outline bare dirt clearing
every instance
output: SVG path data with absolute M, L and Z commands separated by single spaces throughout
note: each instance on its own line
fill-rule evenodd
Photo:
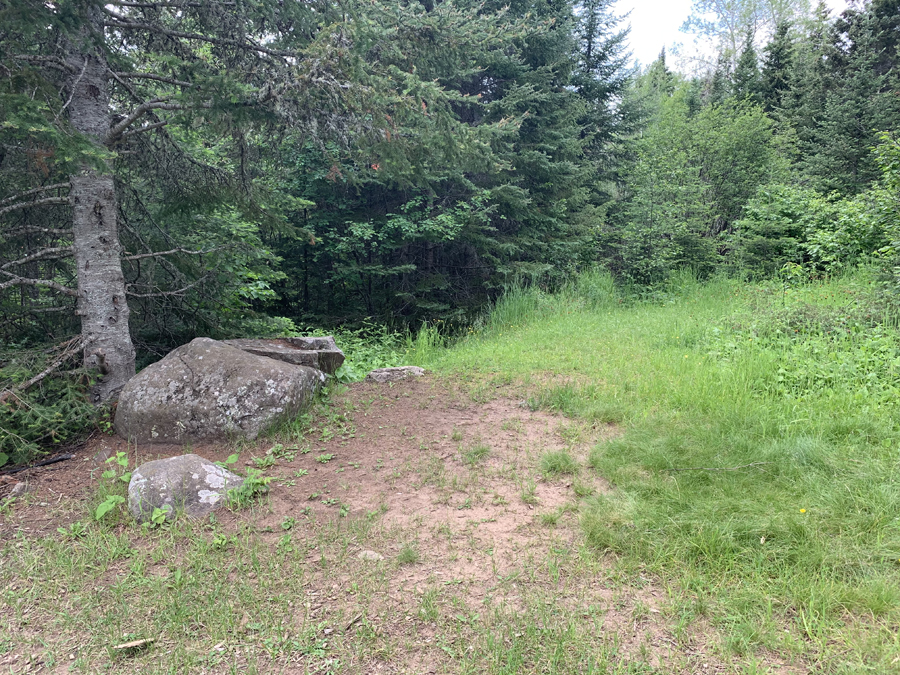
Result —
M 113 530 L 129 552 L 105 565 L 87 565 L 99 608 L 108 606 L 110 594 L 128 594 L 124 615 L 110 618 L 108 630 L 93 630 L 76 580 L 55 583 L 56 601 L 47 597 L 48 580 L 40 577 L 37 542 L 61 537 L 56 530 L 84 519 L 105 459 L 123 450 L 137 462 L 184 453 L 185 446 L 129 447 L 116 437 L 97 438 L 72 461 L 27 472 L 30 492 L 0 515 L 0 538 L 18 543 L 3 550 L 0 601 L 10 608 L 0 620 L 0 672 L 24 672 L 38 669 L 126 672 L 350 672 L 355 673 L 574 672 L 742 672 L 722 659 L 716 636 L 700 619 L 685 623 L 666 588 L 585 548 L 578 523 L 578 501 L 612 489 L 584 464 L 588 451 L 599 440 L 617 432 L 610 426 L 591 427 L 529 408 L 524 401 L 500 397 L 474 402 L 465 388 L 431 377 L 385 385 L 358 383 L 336 394 L 303 435 L 241 448 L 239 465 L 262 466 L 273 479 L 269 494 L 250 510 L 220 511 L 212 521 L 177 525 L 172 532 L 145 534 L 123 519 Z M 158 616 L 193 593 L 213 605 L 196 608 L 196 616 L 177 624 Z M 549 475 L 540 469 L 542 458 L 551 452 L 567 452 L 581 466 L 577 472 Z M 157 637 L 156 644 L 127 658 L 110 651 L 114 639 Z M 189 449 L 212 460 L 223 460 L 236 449 L 209 445 Z M 774 672 L 805 672 L 774 660 L 764 664 Z

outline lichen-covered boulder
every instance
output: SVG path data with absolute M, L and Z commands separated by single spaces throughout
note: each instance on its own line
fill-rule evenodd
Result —
M 281 419 L 297 414 L 311 399 L 324 377 L 320 371 L 255 355 L 208 338 L 199 338 L 177 348 L 160 361 L 147 367 L 128 382 L 120 394 L 115 419 L 115 429 L 124 438 L 141 443 L 179 443 L 235 437 L 254 439 L 262 430 Z
M 400 367 L 395 367 L 376 369 L 369 372 L 365 378 L 367 382 L 386 383 L 406 379 L 410 377 L 422 377 L 426 372 L 424 368 L 413 366 L 402 366 Z
M 337 346 L 333 336 L 322 337 L 295 337 L 268 339 L 234 339 L 223 342 L 247 352 L 297 365 L 302 365 L 315 368 L 333 376 L 343 363 L 345 358 L 343 353 Z
M 243 478 L 195 454 L 174 457 L 147 462 L 138 467 L 132 474 L 128 490 L 128 510 L 140 522 L 149 521 L 155 509 L 166 511 L 166 518 L 170 521 L 179 510 L 193 517 L 204 517 L 225 503 L 229 491 L 242 487 Z

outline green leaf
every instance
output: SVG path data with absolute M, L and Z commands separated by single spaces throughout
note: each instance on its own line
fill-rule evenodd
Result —
M 4 453 L 0 453 L 0 467 L 4 466 L 9 460 L 9 456 L 8 455 Z
M 98 506 L 95 512 L 95 519 L 98 520 L 102 519 L 105 515 L 119 504 L 123 503 L 126 501 L 124 497 L 117 495 L 110 495 L 102 502 Z

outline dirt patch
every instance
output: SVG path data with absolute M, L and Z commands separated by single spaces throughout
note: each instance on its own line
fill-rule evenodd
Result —
M 190 451 L 218 462 L 240 449 L 240 468 L 262 465 L 274 479 L 267 499 L 251 513 L 220 511 L 219 522 L 229 533 L 251 529 L 272 553 L 285 550 L 285 532 L 304 533 L 297 555 L 305 575 L 302 594 L 291 602 L 290 619 L 298 632 L 320 623 L 348 642 L 344 672 L 389 673 L 457 672 L 462 659 L 477 665 L 475 650 L 496 639 L 514 651 L 519 643 L 549 640 L 563 630 L 588 652 L 607 650 L 615 662 L 639 661 L 668 672 L 738 672 L 735 666 L 721 659 L 714 631 L 678 630 L 664 590 L 651 579 L 624 580 L 608 561 L 585 548 L 578 525 L 579 500 L 610 491 L 612 486 L 585 466 L 588 453 L 596 442 L 619 432 L 614 426 L 584 424 L 532 409 L 522 400 L 503 398 L 474 402 L 465 386 L 429 377 L 388 384 L 360 383 L 341 391 L 304 434 L 237 448 L 225 445 L 134 447 L 115 437 L 96 437 L 74 460 L 25 472 L 30 491 L 0 519 L 0 537 L 52 535 L 58 527 L 85 517 L 85 501 L 91 498 L 106 459 L 124 451 L 133 465 Z M 546 476 L 540 462 L 547 452 L 566 452 L 581 468 L 575 473 Z M 274 658 L 270 665 L 281 673 L 311 672 L 310 655 Z M 215 645 L 213 652 L 226 650 L 215 673 L 246 662 L 248 647 Z M 252 617 L 236 607 L 239 633 L 254 623 Z M 147 578 L 166 577 L 168 570 L 164 564 L 147 568 Z M 227 574 L 230 583 L 247 582 L 246 572 L 235 568 Z M 5 655 L 4 667 L 13 667 L 28 651 Z M 802 672 L 771 660 L 771 672 Z M 355 535 L 350 523 L 377 523 Z M 353 652 L 352 639 L 364 640 L 365 648 Z M 375 552 L 374 560 L 359 557 L 363 551 Z M 341 539 L 327 535 L 341 529 Z

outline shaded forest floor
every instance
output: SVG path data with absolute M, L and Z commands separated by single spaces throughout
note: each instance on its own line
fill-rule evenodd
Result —
M 240 447 L 239 468 L 262 465 L 273 479 L 269 493 L 247 509 L 218 512 L 208 520 L 181 519 L 171 526 L 146 532 L 120 514 L 96 524 L 91 518 L 106 458 L 127 451 L 132 464 L 189 451 L 221 461 L 236 449 L 219 445 L 133 448 L 113 436 L 95 437 L 73 460 L 25 473 L 30 492 L 0 512 L 0 672 L 528 673 L 675 673 L 808 672 L 802 663 L 759 651 L 751 664 L 729 657 L 715 628 L 702 617 L 686 619 L 677 600 L 684 594 L 635 564 L 587 547 L 579 520 L 579 502 L 615 490 L 599 474 L 582 470 L 591 447 L 620 433 L 617 425 L 568 419 L 529 407 L 521 386 L 428 377 L 386 385 L 361 383 L 338 389 L 308 422 L 305 433 Z M 122 642 L 154 638 L 154 643 L 135 650 L 113 648 Z

